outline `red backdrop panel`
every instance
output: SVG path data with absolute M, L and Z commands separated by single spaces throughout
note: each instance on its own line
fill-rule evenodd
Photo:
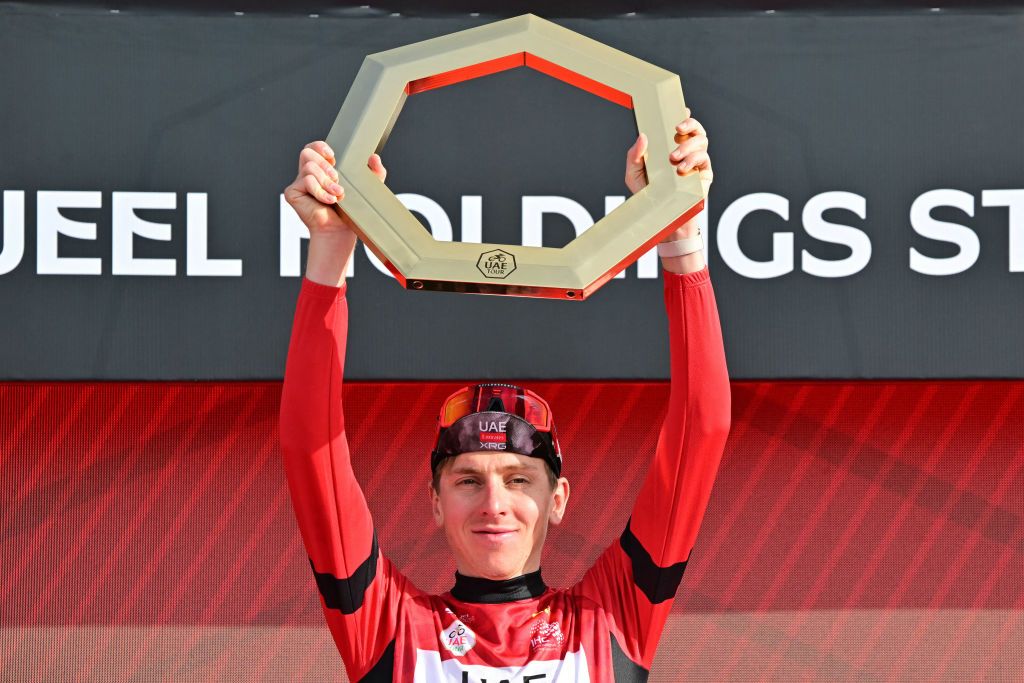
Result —
M 1020 680 L 1024 666 L 1024 486 L 1022 382 L 786 382 L 733 384 L 733 427 L 709 507 L 656 662 L 652 680 L 934 679 Z M 279 383 L 0 383 L 0 563 L 0 678 L 19 680 L 342 680 L 342 667 L 323 623 L 312 577 L 294 521 L 278 452 Z M 529 383 L 552 403 L 573 489 L 567 521 L 550 535 L 543 570 L 550 585 L 570 584 L 622 529 L 656 443 L 668 391 L 666 383 Z M 455 568 L 427 508 L 428 459 L 435 411 L 456 383 L 350 383 L 345 390 L 347 424 L 357 472 L 375 516 L 383 550 L 426 591 L 448 588 Z

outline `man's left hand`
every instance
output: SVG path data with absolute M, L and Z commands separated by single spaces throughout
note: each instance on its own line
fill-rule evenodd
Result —
M 706 195 L 713 179 L 713 173 L 708 152 L 708 140 L 706 132 L 700 122 L 690 116 L 690 109 L 684 109 L 686 118 L 675 127 L 674 141 L 678 144 L 667 157 L 665 161 L 673 166 L 679 175 L 698 171 Z M 640 133 L 635 144 L 627 151 L 625 178 L 626 185 L 633 194 L 644 188 L 648 182 L 644 157 L 647 151 L 648 141 L 645 134 Z

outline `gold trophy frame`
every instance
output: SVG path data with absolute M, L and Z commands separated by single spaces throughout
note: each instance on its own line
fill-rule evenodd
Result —
M 352 219 L 359 237 L 406 289 L 415 289 L 583 300 L 703 209 L 706 192 L 696 170 L 680 176 L 666 158 L 675 147 L 675 126 L 685 108 L 679 76 L 532 14 L 528 14 L 366 56 L 326 140 L 336 153 L 336 167 L 346 194 L 336 207 Z M 660 162 L 647 165 L 648 185 L 563 248 L 436 241 L 387 187 L 367 167 L 367 158 L 383 149 L 408 95 L 523 66 L 532 68 L 635 111 L 638 130 L 648 134 L 648 154 Z

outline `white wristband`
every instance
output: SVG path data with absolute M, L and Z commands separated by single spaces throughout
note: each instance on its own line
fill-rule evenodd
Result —
M 699 251 L 703 249 L 703 240 L 699 233 L 697 236 L 681 240 L 657 244 L 657 250 L 660 257 L 670 257 L 681 256 Z

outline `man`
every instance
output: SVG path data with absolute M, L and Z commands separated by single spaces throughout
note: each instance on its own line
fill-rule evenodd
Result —
M 311 231 L 309 251 L 288 354 L 281 408 L 282 450 L 294 507 L 332 634 L 352 681 L 439 681 L 527 683 L 545 681 L 644 681 L 705 510 L 730 425 L 730 394 L 717 307 L 693 220 L 681 227 L 660 245 L 670 336 L 671 389 L 666 418 L 659 435 L 656 454 L 626 528 L 573 588 L 548 589 L 539 572 L 547 525 L 561 522 L 569 495 L 569 482 L 561 475 L 562 459 L 549 406 L 533 392 L 509 385 L 475 385 L 456 392 L 442 406 L 431 462 L 430 504 L 434 518 L 443 530 L 457 562 L 456 585 L 444 595 L 427 595 L 416 589 L 380 552 L 370 514 L 351 467 L 341 403 L 347 324 L 345 273 L 357 239 L 347 218 L 333 208 L 345 189 L 339 186 L 332 150 L 321 141 L 302 149 L 297 178 L 285 191 L 286 198 Z M 688 112 L 676 131 L 677 149 L 656 163 L 671 163 L 679 173 L 698 172 L 707 185 L 713 179 L 704 129 Z M 626 184 L 634 193 L 646 185 L 646 137 L 641 135 L 627 153 Z M 378 155 L 372 155 L 367 165 L 383 182 L 386 172 Z

